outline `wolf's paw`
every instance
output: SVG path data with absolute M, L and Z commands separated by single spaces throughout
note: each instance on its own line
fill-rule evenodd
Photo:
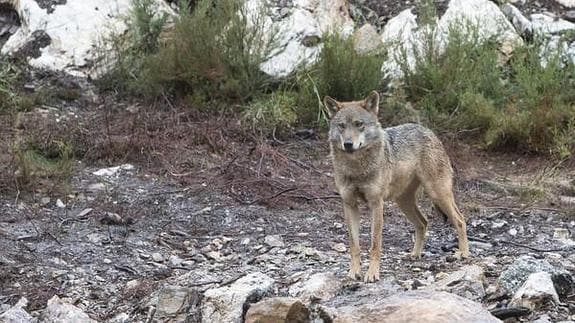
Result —
M 347 277 L 353 280 L 361 280 L 361 274 L 359 270 L 359 269 L 355 270 L 351 270 L 349 271 Z
M 416 260 L 421 259 L 421 252 L 415 253 L 417 252 L 413 251 L 409 254 L 409 258 L 413 260 Z
M 364 282 L 367 283 L 372 283 L 378 281 L 379 281 L 379 270 L 374 270 L 376 269 L 369 268 L 364 278 Z
M 456 251 L 454 255 L 457 260 L 460 260 L 470 258 L 470 252 L 468 251 L 463 251 L 465 252 L 460 251 Z

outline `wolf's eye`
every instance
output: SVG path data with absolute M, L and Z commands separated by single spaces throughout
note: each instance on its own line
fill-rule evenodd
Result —
M 339 129 L 345 129 L 345 123 L 338 123 L 337 125 Z
M 365 124 L 361 121 L 355 121 L 354 124 L 354 126 L 358 128 L 362 128 L 364 125 Z

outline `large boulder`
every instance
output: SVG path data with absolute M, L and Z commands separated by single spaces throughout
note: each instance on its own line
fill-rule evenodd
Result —
M 334 323 L 377 322 L 414 323 L 429 323 L 462 322 L 476 323 L 502 322 L 493 316 L 480 304 L 453 294 L 445 292 L 421 291 L 412 291 L 395 295 L 375 303 L 356 306 L 346 306 L 334 309 L 330 308 L 323 309 Z
M 310 322 L 310 310 L 299 300 L 295 298 L 285 297 L 275 297 L 273 298 L 265 299 L 255 304 L 251 305 L 246 314 L 245 321 L 247 323 L 301 323 Z
M 242 317 L 244 313 L 244 309 L 249 303 L 257 301 L 272 291 L 274 280 L 266 275 L 258 272 L 250 274 L 239 279 L 231 285 L 210 289 L 205 292 L 202 305 L 202 314 L 203 322 L 225 322 L 229 323 L 242 322 Z
M 523 43 L 523 40 L 503 13 L 491 0 L 453 0 L 449 2 L 448 9 L 440 19 L 430 22 L 426 25 L 419 26 L 417 22 L 417 16 L 412 13 L 412 9 L 407 9 L 389 21 L 384 28 L 382 35 L 383 42 L 389 46 L 388 58 L 382 68 L 388 78 L 396 80 L 403 75 L 402 67 L 399 63 L 399 60 L 405 59 L 407 64 L 406 68 L 414 70 L 418 55 L 424 55 L 429 48 L 425 45 L 429 38 L 433 39 L 435 46 L 434 50 L 441 54 L 447 44 L 450 30 L 456 28 L 462 33 L 479 39 L 473 39 L 480 42 L 495 38 L 507 54 L 515 47 Z
M 16 304 L 0 315 L 0 322 L 7 323 L 31 323 L 36 321 L 24 308 L 26 307 L 28 302 L 26 298 L 21 298 Z
M 270 76 L 282 77 L 291 73 L 299 66 L 315 62 L 321 50 L 321 39 L 325 33 L 336 32 L 351 36 L 354 28 L 354 23 L 349 14 L 349 5 L 347 0 L 295 0 L 286 5 L 279 7 L 283 1 L 278 2 L 266 0 L 247 0 L 248 17 L 258 17 L 258 13 L 262 6 L 278 6 L 270 8 L 271 15 L 263 18 L 263 24 L 267 30 L 266 35 L 275 35 L 277 47 L 272 56 L 260 66 L 261 70 Z
M 485 277 L 483 269 L 477 265 L 467 265 L 428 287 L 433 290 L 440 291 L 445 291 L 476 301 L 480 301 L 486 294 L 484 286 L 485 282 Z
M 41 316 L 40 321 L 46 323 L 95 323 L 96 321 L 91 319 L 87 314 L 77 307 L 61 299 L 57 296 L 53 296 L 48 302 L 46 309 L 43 312 Z
M 125 19 L 131 8 L 131 0 L 69 0 L 50 5 L 54 1 L 18 0 L 0 0 L 0 3 L 8 4 L 14 7 L 19 16 L 21 25 L 14 34 L 10 37 L 2 48 L 1 53 L 24 56 L 30 65 L 35 67 L 58 71 L 63 71 L 76 76 L 86 76 L 95 70 L 93 65 L 102 53 L 103 41 L 114 33 L 123 33 L 127 28 Z M 172 13 L 170 7 L 163 0 L 154 0 L 158 12 Z

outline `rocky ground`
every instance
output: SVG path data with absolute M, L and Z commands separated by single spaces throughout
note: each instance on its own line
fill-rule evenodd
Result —
M 423 195 L 420 202 L 431 223 L 423 259 L 411 260 L 408 255 L 413 243 L 413 228 L 392 204 L 387 205 L 384 225 L 381 281 L 372 285 L 348 280 L 347 234 L 338 197 L 335 193 L 324 133 L 305 129 L 267 141 L 243 132 L 231 115 L 205 115 L 180 107 L 146 107 L 108 95 L 95 95 L 92 86 L 69 77 L 32 72 L 23 87 L 26 91 L 57 93 L 51 102 L 19 116 L 16 128 L 12 116 L 1 116 L 0 126 L 0 204 L 0 321 L 49 321 L 59 316 L 60 321 L 150 322 L 155 321 L 253 322 L 268 314 L 274 319 L 312 319 L 316 322 L 355 322 L 393 315 L 387 306 L 402 308 L 408 317 L 420 317 L 423 322 L 440 307 L 449 314 L 442 321 L 496 320 L 490 313 L 509 322 L 519 321 L 554 322 L 575 320 L 575 238 L 575 161 L 558 162 L 538 157 L 501 152 L 487 153 L 447 135 L 442 136 L 455 165 L 457 200 L 467 220 L 473 258 L 459 261 L 453 257 L 457 243 L 454 229 L 435 214 Z M 23 135 L 33 137 L 41 144 L 45 138 L 66 138 L 82 148 L 83 159 L 64 180 L 38 176 L 28 186 L 21 186 L 18 161 L 10 154 L 11 144 Z M 379 27 L 395 14 L 414 4 L 407 1 L 354 1 L 366 20 Z M 570 11 L 552 1 L 527 1 L 515 3 L 521 10 L 547 10 L 566 18 Z M 364 217 L 361 235 L 365 273 L 370 227 Z
M 244 316 L 249 304 L 265 296 L 295 296 L 308 300 L 312 315 L 354 316 L 353 312 L 333 314 L 346 306 L 372 304 L 403 291 L 446 290 L 483 304 L 495 314 L 517 316 L 520 321 L 552 322 L 575 319 L 574 278 L 567 273 L 575 271 L 574 244 L 575 169 L 569 164 L 559 165 L 533 157 L 503 154 L 488 154 L 445 138 L 457 171 L 457 198 L 467 220 L 473 258 L 459 261 L 453 257 L 457 243 L 454 230 L 432 211 L 425 197 L 420 201 L 432 224 L 422 260 L 411 260 L 408 255 L 413 243 L 413 229 L 393 205 L 387 205 L 384 229 L 381 281 L 372 285 L 345 279 L 348 266 L 347 237 L 339 200 L 334 192 L 324 135 L 302 130 L 303 137 L 282 138 L 285 142 L 251 143 L 221 132 L 199 143 L 196 136 L 184 136 L 177 142 L 163 143 L 164 149 L 135 141 L 138 150 L 147 151 L 140 160 L 126 150 L 121 158 L 110 159 L 114 167 L 97 166 L 106 159 L 78 163 L 64 190 L 51 188 L 42 182 L 31 191 L 16 192 L 14 185 L 5 187 L 0 206 L 0 246 L 1 250 L 0 312 L 6 311 L 23 298 L 27 298 L 26 310 L 35 317 L 45 317 L 62 306 L 74 305 L 80 315 L 88 314 L 93 320 L 120 322 L 176 319 L 220 321 L 230 317 Z M 81 102 L 97 102 L 103 99 L 77 100 L 66 108 L 39 109 L 24 116 L 36 121 L 35 115 L 65 123 L 68 118 L 81 125 L 104 119 L 105 110 L 95 104 L 73 107 Z M 532 273 L 546 271 L 555 282 L 549 293 L 521 303 L 516 293 Z M 133 133 L 117 133 L 116 125 L 128 121 L 136 105 L 119 103 L 110 123 L 108 137 L 93 142 L 121 141 L 125 136 L 140 137 Z M 193 119 L 179 118 L 175 132 L 194 127 L 210 132 L 222 125 L 208 126 L 216 121 L 193 117 L 185 110 L 169 113 Z M 227 288 L 242 290 L 237 308 L 210 308 L 210 304 L 231 293 Z M 149 137 L 161 112 L 149 112 L 141 106 L 138 115 L 147 115 Z M 364 218 L 361 236 L 364 261 L 369 243 L 369 227 Z M 236 149 L 215 152 L 220 139 Z M 265 287 L 254 292 L 252 284 Z

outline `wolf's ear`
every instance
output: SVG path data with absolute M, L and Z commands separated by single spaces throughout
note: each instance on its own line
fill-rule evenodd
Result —
M 378 115 L 379 107 L 379 103 L 380 97 L 378 92 L 376 91 L 372 91 L 369 95 L 364 101 L 365 101 L 365 109 L 377 116 Z
M 330 119 L 338 112 L 340 108 L 340 104 L 334 99 L 329 96 L 325 96 L 323 102 L 326 109 L 327 114 Z

